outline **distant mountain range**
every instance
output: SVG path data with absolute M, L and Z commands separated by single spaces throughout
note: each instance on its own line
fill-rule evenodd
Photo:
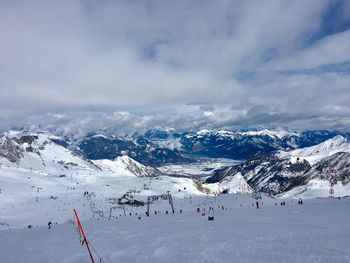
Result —
M 152 129 L 143 134 L 135 134 L 128 136 L 121 137 L 113 136 L 108 136 L 101 134 L 90 134 L 76 141 L 72 142 L 66 140 L 56 141 L 78 153 L 82 154 L 85 158 L 93 160 L 104 159 L 114 159 L 119 156 L 126 154 L 137 161 L 145 165 L 156 166 L 161 166 L 167 164 L 182 164 L 194 162 L 200 157 L 219 158 L 227 158 L 239 160 L 244 160 L 253 158 L 257 156 L 264 156 L 280 150 L 288 151 L 311 146 L 318 144 L 337 135 L 341 135 L 346 138 L 350 136 L 349 134 L 332 131 L 307 131 L 299 132 L 282 130 L 274 131 L 267 130 L 255 131 L 236 132 L 220 130 L 201 130 L 197 132 L 184 132 L 180 133 L 170 130 Z
M 0 137 L 0 164 L 41 172 L 48 175 L 61 176 L 68 174 L 86 174 L 97 173 L 114 174 L 123 176 L 154 177 L 165 175 L 157 167 L 171 164 L 174 165 L 194 163 L 204 158 L 225 158 L 241 160 L 239 164 L 206 172 L 201 178 L 195 177 L 210 187 L 217 185 L 230 191 L 237 191 L 237 181 L 244 181 L 250 188 L 273 195 L 279 195 L 283 194 L 298 195 L 318 187 L 319 182 L 333 180 L 342 189 L 349 188 L 350 172 L 350 145 L 348 140 L 349 134 L 332 131 L 306 131 L 300 132 L 281 130 L 275 131 L 265 130 L 236 132 L 219 130 L 203 130 L 196 132 L 177 133 L 172 130 L 153 129 L 143 134 L 135 134 L 128 136 L 120 137 L 101 134 L 90 134 L 78 140 L 70 140 L 45 132 L 40 132 L 33 134 L 17 131 L 9 132 Z M 347 190 L 343 193 L 348 194 Z

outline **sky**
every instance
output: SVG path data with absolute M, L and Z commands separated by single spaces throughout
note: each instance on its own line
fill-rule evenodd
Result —
M 112 126 L 122 129 L 144 129 L 158 126 L 185 129 L 215 128 L 238 129 L 265 127 L 287 127 L 299 129 L 324 129 L 350 130 L 350 0 L 317 0 L 313 1 L 295 0 L 249 0 L 245 1 L 225 0 L 148 0 L 105 0 L 13 1 L 1 0 L 0 8 L 0 129 L 6 129 L 22 125 L 47 127 L 60 126 L 79 122 L 97 129 Z

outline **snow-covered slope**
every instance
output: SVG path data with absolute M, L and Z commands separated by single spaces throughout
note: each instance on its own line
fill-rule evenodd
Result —
M 252 188 L 248 185 L 246 180 L 242 175 L 240 172 L 236 173 L 237 174 L 227 176 L 220 182 L 215 183 L 211 184 L 204 184 L 203 186 L 206 188 L 210 189 L 212 192 L 217 193 L 221 193 L 225 191 L 230 192 L 228 193 L 243 194 L 252 193 Z
M 160 175 L 160 172 L 154 168 L 145 166 L 126 156 L 121 156 L 112 161 L 110 160 L 99 160 L 92 162 L 64 147 L 57 144 L 52 140 L 60 139 L 41 133 L 37 134 L 25 135 L 17 133 L 4 136 L 0 141 L 0 163 L 11 167 L 15 167 L 32 171 L 39 171 L 43 173 L 56 176 L 61 175 L 68 174 L 97 173 L 101 170 L 105 170 L 111 172 L 114 176 L 118 175 L 127 176 L 155 176 Z
M 16 158 L 9 158 L 4 153 L 0 158 L 0 163 L 6 166 L 14 168 L 38 172 L 52 176 L 78 175 L 84 173 L 92 172 L 99 169 L 91 162 L 75 154 L 70 150 L 55 143 L 51 140 L 52 138 L 48 135 L 39 133 L 39 134 L 22 135 L 20 134 L 13 134 L 5 136 L 2 140 L 6 142 L 6 146 L 12 146 L 10 147 L 4 147 L 4 144 L 0 145 L 0 150 L 4 152 L 11 153 L 10 156 L 12 156 L 13 149 L 17 149 L 17 153 Z
M 289 152 L 285 152 L 281 151 L 278 155 L 282 158 L 290 158 L 292 162 L 296 162 L 297 158 L 306 160 L 312 165 L 316 163 L 322 159 L 330 156 L 336 153 L 343 152 L 350 152 L 350 144 L 349 140 L 339 135 L 337 136 L 317 145 L 309 147 L 294 150 Z
M 92 162 L 102 169 L 105 170 L 111 171 L 113 174 L 127 176 L 140 176 L 138 177 L 147 176 L 156 176 L 160 175 L 160 173 L 157 169 L 147 166 L 145 166 L 141 164 L 127 156 L 121 156 L 112 161 L 110 160 L 95 160 Z
M 164 212 L 170 208 L 166 200 L 158 208 L 159 213 L 155 215 L 153 209 L 150 217 L 144 217 L 145 208 L 127 212 L 126 216 L 116 213 L 117 218 L 108 219 L 108 208 L 104 209 L 107 214 L 105 218 L 92 219 L 91 214 L 88 220 L 82 220 L 82 224 L 91 248 L 95 262 L 121 262 L 125 263 L 146 262 L 162 263 L 195 262 L 211 263 L 216 262 L 255 263 L 300 263 L 311 262 L 326 263 L 330 262 L 339 263 L 349 262 L 350 257 L 349 242 L 350 226 L 348 222 L 350 215 L 349 197 L 338 200 L 324 199 L 304 200 L 304 205 L 298 205 L 296 200 L 284 200 L 287 205 L 281 206 L 277 200 L 263 197 L 260 208 L 256 209 L 251 195 L 223 195 L 214 197 L 176 198 L 175 203 L 175 214 Z M 50 229 L 46 226 L 12 230 L 0 231 L 0 244 L 1 262 L 12 263 L 25 263 L 29 262 L 42 263 L 74 263 L 91 262 L 86 247 L 82 245 L 74 225 L 66 223 L 54 225 Z M 203 216 L 195 210 L 199 208 L 203 212 L 213 205 L 215 214 L 213 221 L 208 221 L 208 215 Z M 73 215 L 72 210 L 68 209 L 64 211 L 65 206 L 61 205 L 62 211 L 70 219 Z M 85 211 L 78 208 L 78 213 L 81 217 Z M 178 213 L 181 208 L 184 213 Z

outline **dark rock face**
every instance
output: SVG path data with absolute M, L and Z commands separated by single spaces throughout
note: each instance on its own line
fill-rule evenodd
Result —
M 241 171 L 241 166 L 239 165 L 231 167 L 215 170 L 212 175 L 213 176 L 211 176 L 205 180 L 205 183 L 209 183 L 208 184 L 220 182 L 225 178 L 229 176 L 232 176 L 236 174 Z
M 334 180 L 334 183 L 340 182 L 344 185 L 350 183 L 350 153 L 341 152 L 330 156 L 322 160 L 313 166 L 305 175 L 307 177 L 311 179 L 319 178 L 325 180 Z
M 264 162 L 258 162 L 259 167 L 255 166 L 253 171 L 258 170 L 255 175 L 249 175 L 249 172 L 244 175 L 248 183 L 252 188 L 260 190 L 260 191 L 274 195 L 278 194 L 293 188 L 294 187 L 305 183 L 307 178 L 303 174 L 310 169 L 311 165 L 305 160 L 301 161 L 303 162 L 290 163 L 289 160 L 274 157 Z
M 56 144 L 66 148 L 69 148 L 70 144 L 66 141 L 62 139 L 49 139 Z
M 36 135 L 25 135 L 21 136 L 18 140 L 18 142 L 19 144 L 28 143 L 29 145 L 36 141 L 38 138 L 38 136 Z
M 11 162 L 18 163 L 19 161 L 23 156 L 23 149 L 15 142 L 9 138 L 5 136 L 6 137 L 0 138 L 0 156 L 5 158 L 9 160 Z
M 281 193 L 306 182 L 306 178 L 303 174 L 310 169 L 311 165 L 305 160 L 301 162 L 290 163 L 288 159 L 280 159 L 274 155 L 258 158 L 247 161 L 239 165 L 218 170 L 210 177 L 206 181 L 206 183 L 214 183 L 222 181 L 225 178 L 229 176 L 233 176 L 240 171 L 243 176 L 251 188 L 273 195 Z

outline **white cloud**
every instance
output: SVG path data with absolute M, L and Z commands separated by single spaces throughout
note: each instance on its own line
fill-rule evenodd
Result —
M 321 101 L 329 105 L 328 109 L 344 106 L 347 99 L 348 76 L 343 74 L 313 76 L 302 74 L 292 76 L 278 75 L 275 70 L 306 69 L 345 61 L 349 58 L 348 45 L 349 32 L 345 32 L 326 37 L 311 46 L 307 46 L 309 39 L 322 28 L 323 18 L 331 4 L 331 0 L 309 1 L 270 0 L 266 1 L 208 1 L 187 0 L 173 1 L 121 1 L 20 1 L 0 2 L 0 119 L 2 127 L 17 123 L 29 116 L 50 112 L 56 114 L 90 110 L 129 110 L 139 114 L 118 116 L 118 124 L 137 122 L 136 129 L 159 122 L 169 125 L 176 124 L 182 126 L 181 121 L 190 127 L 198 127 L 207 125 L 222 126 L 248 125 L 252 120 L 252 109 L 260 108 L 267 117 L 277 119 L 276 112 L 284 116 L 300 116 L 300 109 L 308 99 L 307 110 L 310 115 L 327 114 L 319 110 Z M 193 108 L 185 106 L 189 104 L 215 106 L 215 118 L 198 113 L 198 107 Z M 320 89 L 326 92 L 334 86 L 326 102 Z M 272 122 L 266 118 L 260 118 L 261 123 Z M 254 74 L 262 74 L 258 79 L 254 81 Z
M 313 69 L 315 68 L 329 65 L 342 63 L 350 61 L 350 30 L 348 30 L 343 32 L 328 36 L 320 40 L 311 46 L 304 49 L 298 50 L 292 53 L 292 54 L 281 59 L 273 62 L 269 65 L 266 66 L 265 70 L 296 70 Z

